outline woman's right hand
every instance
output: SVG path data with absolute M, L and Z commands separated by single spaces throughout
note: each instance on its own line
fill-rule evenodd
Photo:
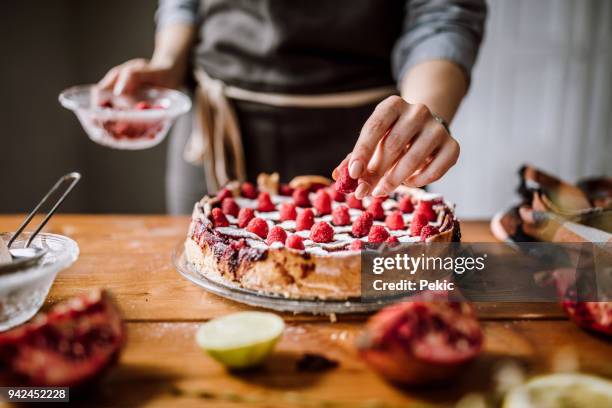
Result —
M 156 86 L 168 88 L 176 88 L 181 86 L 183 71 L 172 64 L 166 64 L 143 59 L 133 59 L 111 69 L 98 84 L 98 88 L 102 90 L 110 90 L 116 95 L 129 95 L 134 94 L 141 86 Z

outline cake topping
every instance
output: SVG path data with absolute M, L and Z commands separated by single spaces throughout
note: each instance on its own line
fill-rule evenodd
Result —
M 349 208 L 345 205 L 340 205 L 333 210 L 332 215 L 332 223 L 336 226 L 344 226 L 350 224 L 350 219 Z
M 424 214 L 428 222 L 431 221 L 435 221 L 437 218 L 437 216 L 434 210 L 433 211 L 433 206 L 434 202 L 432 201 L 420 201 L 417 208 L 416 212 L 422 214 Z
M 387 216 L 385 220 L 385 225 L 391 230 L 401 230 L 405 228 L 405 225 L 404 220 L 402 214 L 398 211 L 394 211 L 387 215 Z
M 396 236 L 390 235 L 385 241 L 385 243 L 390 244 L 399 244 L 399 241 L 397 237 Z
M 257 210 L 261 212 L 271 212 L 275 210 L 275 206 L 271 199 L 270 194 L 267 192 L 261 192 L 258 196 L 258 203 Z
M 304 188 L 298 187 L 293 192 L 292 197 L 296 206 L 301 207 L 310 207 L 311 205 L 309 197 L 309 192 L 308 190 Z
M 334 231 L 332 227 L 328 223 L 324 222 L 318 222 L 312 227 L 310 235 L 310 239 L 315 242 L 322 243 L 332 242 L 334 237 Z
M 345 194 L 338 191 L 336 189 L 334 184 L 330 189 L 330 195 L 333 201 L 338 202 L 345 202 L 346 197 Z
M 348 166 L 344 166 L 340 171 L 340 174 L 335 184 L 335 189 L 339 192 L 344 194 L 353 193 L 356 189 L 358 184 L 358 180 L 351 177 L 350 178 Z
M 365 245 L 364 242 L 358 239 L 352 242 L 349 247 L 349 250 L 359 250 L 363 249 Z
M 314 198 L 313 205 L 317 211 L 318 215 L 323 215 L 331 213 L 331 198 L 325 189 L 319 189 L 316 193 Z
M 420 212 L 416 212 L 418 213 L 415 213 L 412 219 L 410 226 L 410 231 L 411 235 L 416 237 L 420 236 L 421 232 L 421 231 L 428 223 L 427 216 Z
M 287 235 L 284 229 L 279 226 L 275 226 L 270 229 L 270 230 L 267 236 L 266 241 L 267 244 L 270 245 L 275 242 L 279 242 L 283 244 L 284 245 L 287 238 Z
M 400 199 L 399 203 L 399 207 L 402 213 L 412 213 L 414 210 L 414 205 L 413 205 L 411 197 L 409 195 L 405 195 Z
M 216 196 L 219 201 L 221 202 L 226 198 L 232 198 L 233 196 L 232 192 L 227 188 L 224 188 L 219 191 L 218 191 Z
M 279 186 L 279 194 L 282 196 L 292 196 L 294 189 L 287 184 L 284 183 Z
M 354 195 L 355 194 L 350 194 L 346 196 L 346 201 L 349 208 L 363 210 L 363 207 L 362 200 L 357 199 Z
M 279 208 L 280 220 L 283 221 L 296 220 L 297 216 L 296 205 L 290 202 L 280 203 Z
M 245 228 L 251 220 L 255 217 L 255 213 L 253 209 L 251 208 L 243 208 L 239 210 L 238 219 L 238 226 L 241 228 Z
M 304 250 L 305 246 L 304 248 L 303 238 L 297 235 L 290 235 L 286 240 L 286 246 L 290 248 L 300 250 Z
M 373 226 L 372 226 L 368 234 L 368 242 L 373 243 L 382 243 L 386 241 L 389 237 L 390 236 L 388 231 L 386 230 L 384 226 L 379 225 L 375 225 Z
M 214 227 L 225 227 L 229 226 L 229 222 L 223 212 L 220 208 L 213 208 L 211 214 L 211 220 L 213 223 Z
M 421 230 L 420 235 L 421 241 L 426 241 L 428 237 L 433 236 L 439 234 L 439 230 L 435 227 L 434 226 L 426 225 Z
M 299 231 L 304 230 L 308 230 L 313 226 L 314 222 L 314 214 L 311 209 L 307 208 L 299 212 L 296 219 L 296 230 Z
M 256 217 L 251 220 L 248 224 L 246 228 L 249 231 L 259 236 L 260 238 L 265 239 L 268 233 L 268 225 L 266 221 L 262 218 Z
M 223 213 L 227 215 L 231 215 L 235 217 L 238 216 L 239 212 L 240 209 L 238 205 L 232 197 L 228 197 L 222 200 L 222 209 Z
M 353 236 L 358 237 L 362 237 L 368 235 L 369 231 L 373 224 L 373 217 L 371 213 L 365 212 L 358 216 L 357 218 L 353 223 L 352 228 L 352 232 Z
M 257 189 L 253 183 L 248 182 L 244 182 L 241 186 L 241 193 L 242 197 L 250 199 L 254 199 L 257 197 L 258 193 Z
M 372 215 L 374 220 L 384 220 L 385 217 L 383 208 L 382 203 L 384 200 L 381 198 L 374 198 L 369 205 L 366 211 Z

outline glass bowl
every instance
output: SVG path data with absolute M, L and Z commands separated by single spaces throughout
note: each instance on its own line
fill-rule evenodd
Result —
M 59 96 L 59 101 L 64 107 L 73 111 L 91 140 L 99 144 L 116 149 L 139 150 L 152 147 L 160 143 L 166 136 L 170 127 L 177 117 L 189 111 L 191 104 L 190 97 L 176 90 L 151 87 L 144 88 L 134 95 L 128 96 L 114 96 L 111 91 L 101 91 L 94 85 L 81 85 L 66 89 Z
M 39 233 L 33 241 L 32 246 L 45 249 L 46 253 L 38 264 L 22 270 L 0 274 L 0 332 L 7 330 L 28 320 L 36 314 L 43 304 L 51 286 L 58 272 L 67 268 L 75 262 L 79 254 L 79 248 L 76 242 L 64 236 L 47 233 Z M 12 248 L 23 247 L 31 233 L 22 233 L 13 244 Z M 1 237 L 7 242 L 13 233 L 0 233 Z

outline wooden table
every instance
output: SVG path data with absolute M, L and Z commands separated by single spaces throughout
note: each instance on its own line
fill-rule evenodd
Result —
M 452 401 L 469 391 L 485 390 L 490 387 L 492 373 L 506 360 L 518 361 L 530 372 L 546 372 L 568 359 L 557 356 L 574 356 L 583 371 L 612 376 L 612 344 L 604 339 L 584 332 L 568 321 L 556 304 L 480 304 L 478 308 L 486 336 L 485 353 L 451 384 L 427 389 L 403 389 L 388 384 L 365 366 L 355 354 L 353 342 L 366 316 L 339 316 L 333 324 L 329 318 L 288 314 L 283 316 L 287 324 L 287 329 L 273 357 L 263 369 L 241 374 L 230 374 L 195 345 L 194 334 L 199 324 L 209 319 L 249 308 L 208 293 L 180 276 L 171 263 L 170 254 L 183 238 L 188 224 L 187 217 L 108 215 L 61 215 L 55 217 L 45 230 L 73 237 L 80 246 L 81 254 L 74 266 L 58 275 L 47 301 L 47 306 L 96 287 L 108 288 L 114 295 L 127 321 L 129 338 L 119 366 L 107 376 L 87 405 L 116 406 L 146 405 L 179 407 L 200 405 L 236 407 L 243 406 L 361 406 L 410 406 L 413 401 L 439 403 Z M 340 362 L 337 368 L 320 373 L 296 371 L 296 361 L 306 352 L 318 353 Z M 486 222 L 463 222 L 462 227 L 464 241 L 494 242 Z M 0 216 L 0 231 L 16 230 L 22 216 Z

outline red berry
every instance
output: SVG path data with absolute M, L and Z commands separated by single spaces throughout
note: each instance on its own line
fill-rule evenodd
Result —
M 229 197 L 226 197 L 222 202 L 222 209 L 224 214 L 229 215 L 236 217 L 239 213 L 240 208 L 233 198 Z
M 279 186 L 279 195 L 286 196 L 291 196 L 293 192 L 294 189 L 289 186 L 288 184 L 284 184 L 284 183 Z
M 216 196 L 219 201 L 221 202 L 226 198 L 233 198 L 233 194 L 232 193 L 229 189 L 225 188 L 224 188 L 219 191 L 218 191 Z
M 349 208 L 358 209 L 363 210 L 363 205 L 361 200 L 357 199 L 354 195 L 355 194 L 351 194 L 346 196 L 346 201 Z
M 346 198 L 345 194 L 340 192 L 336 190 L 335 185 L 330 188 L 330 195 L 333 201 L 338 202 L 344 202 Z
M 303 188 L 297 188 L 293 191 L 292 195 L 295 205 L 299 207 L 310 207 L 311 205 L 309 198 L 309 192 L 307 189 Z
M 314 212 L 310 209 L 305 209 L 299 212 L 296 219 L 296 231 L 309 230 L 313 226 L 314 222 Z
M 330 196 L 325 189 L 319 189 L 316 193 L 314 198 L 313 205 L 317 211 L 318 215 L 325 215 L 331 213 L 331 200 Z
M 280 204 L 279 209 L 280 220 L 282 221 L 295 220 L 297 216 L 296 206 L 293 203 L 289 202 L 285 202 Z
M 352 250 L 359 250 L 363 249 L 365 245 L 363 241 L 359 240 L 355 240 L 350 244 L 349 249 Z
M 405 195 L 400 199 L 399 203 L 399 207 L 402 213 L 412 213 L 414 210 L 414 206 L 412 202 L 411 197 L 407 195 Z
M 426 241 L 428 237 L 433 236 L 439 234 L 439 230 L 435 227 L 429 225 L 425 225 L 421 230 L 420 235 L 421 241 Z
M 400 211 L 394 211 L 388 215 L 385 220 L 385 225 L 391 230 L 400 230 L 405 228 L 405 224 L 403 218 L 403 217 Z
M 376 220 L 384 220 L 385 216 L 384 215 L 384 210 L 382 206 L 382 204 L 383 200 L 379 198 L 374 198 L 368 207 L 366 211 L 372 215 L 375 221 Z
M 152 108 L 152 105 L 149 103 L 145 101 L 141 101 L 135 104 L 135 109 L 142 110 L 147 110 Z
M 211 219 L 215 228 L 220 227 L 225 227 L 229 226 L 229 222 L 220 208 L 213 208 L 211 214 Z
M 315 242 L 322 243 L 329 242 L 333 241 L 334 235 L 334 231 L 332 227 L 328 223 L 324 222 L 318 222 L 312 227 L 310 235 L 310 239 Z
M 368 234 L 368 242 L 373 243 L 382 243 L 386 241 L 388 239 L 390 235 L 388 231 L 386 230 L 384 226 L 379 225 L 375 225 L 373 226 L 372 226 Z
M 271 200 L 269 193 L 265 192 L 261 192 L 258 196 L 258 205 L 257 210 L 261 212 L 270 212 L 275 210 L 275 206 Z
M 421 213 L 416 212 L 413 216 L 412 220 L 410 224 L 410 232 L 411 236 L 420 236 L 422 228 L 428 225 L 428 221 L 426 215 Z
M 244 198 L 253 199 L 257 198 L 258 191 L 254 184 L 249 182 L 244 182 L 241 186 L 241 194 Z
M 238 219 L 238 226 L 241 228 L 245 228 L 251 220 L 255 217 L 255 213 L 253 209 L 251 208 L 243 208 L 239 210 Z
M 100 103 L 99 106 L 103 108 L 113 108 L 114 106 L 112 102 L 113 101 L 107 100 Z
M 335 187 L 338 192 L 345 194 L 351 193 L 355 191 L 358 185 L 358 180 L 350 177 L 349 172 L 348 166 L 344 166 L 340 171 L 340 174 L 335 184 Z
M 420 213 L 425 215 L 428 221 L 434 221 L 437 219 L 437 215 L 433 209 L 433 202 L 431 201 L 420 201 L 417 208 L 416 213 Z
M 352 232 L 353 236 L 358 237 L 362 237 L 368 235 L 369 231 L 373 224 L 373 215 L 367 212 L 363 212 L 353 223 L 352 228 Z
M 278 226 L 273 226 L 270 230 L 267 236 L 266 241 L 267 244 L 270 245 L 275 242 L 279 242 L 283 244 L 285 244 L 286 238 L 287 240 L 287 235 L 284 229 Z
M 399 242 L 398 238 L 396 236 L 390 235 L 389 238 L 388 237 L 386 241 L 385 239 L 385 243 L 390 244 L 398 244 Z
M 302 237 L 299 236 L 294 234 L 294 235 L 289 236 L 286 241 L 286 246 L 289 248 L 300 250 L 304 250 L 304 246 Z
M 255 234 L 264 239 L 267 237 L 268 231 L 268 225 L 266 221 L 262 218 L 256 217 L 251 220 L 248 224 L 246 228 L 249 231 Z
M 345 205 L 340 205 L 333 210 L 332 215 L 332 223 L 337 226 L 342 226 L 350 224 L 350 216 L 348 207 Z

